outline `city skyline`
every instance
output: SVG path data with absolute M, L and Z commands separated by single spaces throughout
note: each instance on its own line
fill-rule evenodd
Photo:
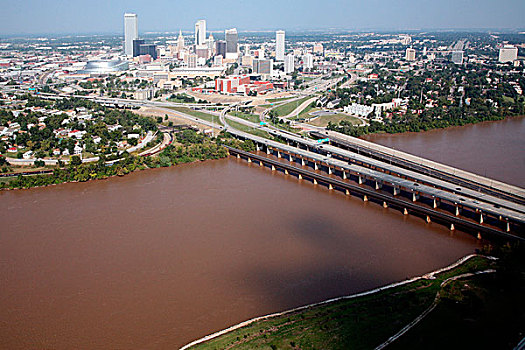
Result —
M 456 5 L 452 0 L 438 2 L 405 0 L 396 3 L 380 0 L 371 1 L 366 3 L 337 0 L 326 3 L 320 3 L 309 0 L 299 2 L 295 0 L 284 3 L 270 0 L 263 9 L 256 2 L 250 1 L 237 2 L 230 0 L 215 2 L 205 0 L 194 4 L 176 4 L 163 0 L 145 4 L 137 1 L 112 1 L 92 0 L 87 7 L 84 2 L 74 0 L 66 3 L 58 2 L 54 5 L 38 0 L 29 0 L 24 2 L 10 2 L 4 1 L 2 15 L 0 15 L 0 31 L 3 35 L 30 34 L 65 34 L 118 33 L 122 32 L 122 15 L 127 12 L 139 14 L 141 21 L 141 32 L 174 32 L 180 30 L 191 31 L 198 19 L 206 19 L 209 23 L 209 31 L 219 31 L 236 26 L 241 31 L 274 30 L 281 29 L 289 31 L 309 29 L 316 30 L 325 30 L 329 29 L 355 31 L 371 30 L 380 31 L 396 30 L 496 29 L 519 30 L 525 28 L 524 19 L 525 3 L 517 0 L 504 0 L 497 3 L 489 0 L 474 1 L 466 0 Z M 257 12 L 257 16 L 249 15 Z

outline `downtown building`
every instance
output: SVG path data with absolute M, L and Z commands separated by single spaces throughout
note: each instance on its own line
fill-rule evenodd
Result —
M 498 59 L 500 63 L 514 62 L 517 58 L 518 54 L 518 48 L 512 45 L 504 45 L 499 51 L 499 59 Z
M 285 59 L 285 31 L 281 30 L 280 30 L 276 32 L 276 60 L 279 61 L 284 61 Z
M 236 60 L 239 56 L 238 51 L 238 33 L 236 28 L 232 29 L 230 29 L 225 31 L 226 50 L 225 54 L 225 58 L 228 59 L 232 59 Z
M 125 55 L 132 57 L 133 55 L 133 41 L 138 39 L 138 19 L 136 14 L 126 13 L 124 16 L 124 51 Z
M 293 54 L 287 54 L 289 55 L 285 56 L 284 65 L 284 73 L 287 74 L 294 72 L 295 68 L 295 58 Z

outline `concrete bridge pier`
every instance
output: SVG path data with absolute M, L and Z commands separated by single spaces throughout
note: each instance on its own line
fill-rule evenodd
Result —
M 256 143 L 256 151 L 260 151 L 261 148 L 260 147 L 258 143 Z
M 313 184 L 316 185 L 319 183 L 317 181 L 314 177 L 313 182 Z
M 328 174 L 331 175 L 332 174 L 332 170 L 330 166 L 328 166 Z
M 483 224 L 484 220 L 483 218 L 483 214 L 484 213 L 480 212 L 480 224 Z
M 275 166 L 273 165 L 272 164 L 271 170 L 274 171 L 276 170 Z
M 386 201 L 384 201 L 383 204 L 383 208 L 386 208 L 384 209 L 388 208 L 388 205 Z
M 267 147 L 266 150 L 266 154 L 269 155 L 271 154 L 271 151 L 269 147 Z
M 345 194 L 348 196 L 350 196 L 350 191 L 347 189 L 346 188 Z
M 317 163 L 315 161 L 314 163 L 314 170 L 318 170 L 319 168 Z
M 396 196 L 400 193 L 400 188 L 395 186 L 393 188 L 393 195 Z
M 250 157 L 248 157 L 248 163 L 252 163 L 252 161 Z
M 383 185 L 378 181 L 376 179 L 375 184 L 375 189 L 377 190 L 381 189 Z
M 304 166 L 306 165 L 306 163 L 304 159 L 305 158 L 301 158 L 301 165 Z
M 358 182 L 360 185 L 363 184 L 363 179 L 361 175 L 359 173 L 358 176 Z
M 364 194 L 363 200 L 364 202 L 368 202 L 368 197 L 365 195 Z
M 510 224 L 507 218 L 506 227 L 506 232 L 510 232 Z
M 455 227 L 453 223 L 450 225 L 450 230 L 453 231 L 455 230 Z
M 404 215 L 408 215 L 409 214 L 407 209 L 405 207 L 403 213 Z
M 342 176 L 343 174 L 343 179 L 345 179 L 346 181 L 347 177 L 346 173 L 344 170 L 343 172 Z
M 435 209 L 439 206 L 440 202 L 439 198 L 437 198 L 433 197 L 433 208 Z
M 415 193 L 417 192 L 412 192 L 412 201 L 415 202 L 419 199 L 419 194 Z
M 236 158 L 237 156 L 237 159 L 239 159 L 241 158 L 240 154 L 237 154 Z
M 300 180 L 304 179 L 303 178 L 301 174 L 298 174 L 298 179 Z
M 455 216 L 459 216 L 460 212 L 459 207 L 456 202 L 455 205 Z
M 276 157 L 281 158 L 281 154 L 278 150 L 277 155 L 278 156 Z
M 329 184 L 328 187 L 329 190 L 333 190 L 334 188 L 332 184 Z
M 284 170 L 285 175 L 289 175 L 289 173 L 287 169 Z
M 429 223 L 431 222 L 430 216 L 427 215 L 426 218 L 426 222 Z
M 264 166 L 262 161 L 259 161 L 259 164 L 261 167 Z

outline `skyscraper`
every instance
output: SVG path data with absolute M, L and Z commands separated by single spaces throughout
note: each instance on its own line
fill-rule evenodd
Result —
M 124 34 L 125 38 L 124 47 L 124 53 L 128 56 L 133 56 L 133 40 L 138 39 L 138 19 L 136 14 L 126 13 L 124 16 Z
M 253 61 L 253 73 L 264 75 L 271 75 L 272 73 L 272 69 L 273 63 L 272 65 L 272 60 L 268 59 L 256 59 L 254 60 Z
M 284 70 L 285 74 L 291 73 L 293 72 L 295 68 L 294 65 L 294 61 L 295 59 L 293 54 L 289 54 L 285 57 L 284 66 Z
M 141 51 L 140 49 L 141 45 L 145 44 L 145 41 L 142 39 L 136 39 L 134 40 L 133 41 L 133 45 L 132 56 L 135 57 L 139 56 L 141 55 Z
M 195 45 L 199 46 L 207 44 L 206 43 L 206 21 L 204 20 L 199 20 L 195 25 Z
M 285 31 L 281 30 L 280 30 L 276 32 L 276 60 L 279 61 L 284 61 L 285 57 Z
M 180 29 L 179 35 L 177 41 L 177 48 L 178 52 L 181 52 L 184 48 L 184 38 L 182 34 L 182 32 Z
M 216 55 L 221 56 L 224 58 L 226 57 L 226 42 L 221 40 L 217 41 L 216 42 Z
M 236 28 L 232 29 L 230 29 L 225 31 L 226 47 L 226 59 L 237 59 L 238 57 L 238 33 Z

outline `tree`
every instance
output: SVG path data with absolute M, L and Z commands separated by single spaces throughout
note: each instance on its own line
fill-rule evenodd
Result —
M 79 156 L 75 155 L 71 157 L 71 163 L 69 163 L 73 166 L 78 166 L 82 164 L 82 162 Z

